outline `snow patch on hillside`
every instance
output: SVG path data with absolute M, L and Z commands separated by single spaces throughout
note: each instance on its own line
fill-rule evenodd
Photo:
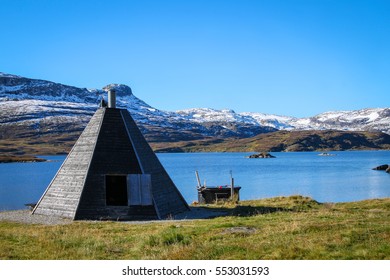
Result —
M 84 89 L 41 80 L 28 79 L 0 72 L 0 124 L 14 122 L 21 123 L 40 119 L 48 121 L 54 118 L 58 122 L 63 121 L 67 123 L 74 120 L 77 115 L 82 122 L 87 122 L 96 109 L 102 96 L 106 97 L 108 89 L 114 89 L 117 93 L 117 108 L 127 108 L 137 123 L 141 124 L 174 129 L 175 131 L 195 130 L 206 135 L 231 135 L 230 132 L 239 136 L 249 136 L 254 131 L 260 133 L 262 128 L 273 128 L 279 130 L 321 130 L 328 129 L 358 131 L 381 131 L 390 134 L 390 108 L 365 109 L 352 111 L 337 111 L 327 112 L 308 118 L 300 118 L 270 114 L 245 112 L 240 114 L 230 109 L 193 108 L 173 112 L 156 109 L 135 96 L 127 85 L 117 84 L 111 84 L 100 90 L 96 89 Z

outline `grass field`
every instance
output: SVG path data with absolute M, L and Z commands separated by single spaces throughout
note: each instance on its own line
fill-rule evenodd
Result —
M 212 207 L 229 211 L 229 216 L 205 220 L 169 221 L 141 224 L 132 224 L 120 222 L 75 222 L 64 225 L 30 225 L 1 221 L 0 226 L 0 259 L 110 259 L 114 260 L 125 259 L 295 259 L 390 259 L 390 198 L 370 200 L 349 203 L 321 204 L 309 198 L 298 196 L 293 196 L 241 202 L 237 205 L 217 205 Z

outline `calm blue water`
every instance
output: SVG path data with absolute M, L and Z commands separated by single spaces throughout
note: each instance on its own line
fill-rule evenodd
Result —
M 312 197 L 321 202 L 332 202 L 353 201 L 374 198 L 390 197 L 390 175 L 382 171 L 373 171 L 372 168 L 382 164 L 390 164 L 390 151 L 355 151 L 353 152 L 331 152 L 337 156 L 329 157 L 322 157 L 316 152 L 271 153 L 277 157 L 273 159 L 251 159 L 245 158 L 251 153 L 197 153 L 175 154 L 159 154 L 158 156 L 173 180 L 189 204 L 197 199 L 195 170 L 199 171 L 202 183 L 206 180 L 208 186 L 230 184 L 230 170 L 232 170 L 236 184 L 242 187 L 240 196 L 242 200 L 280 196 L 285 196 L 298 194 Z M 22 163 L 0 164 L 0 210 L 19 209 L 25 208 L 24 204 L 38 201 L 38 200 L 57 171 L 65 157 L 61 156 L 44 156 L 53 161 L 42 163 Z

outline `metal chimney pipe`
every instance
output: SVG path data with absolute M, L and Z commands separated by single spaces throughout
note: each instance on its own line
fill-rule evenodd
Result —
M 108 108 L 116 108 L 116 94 L 114 89 L 110 89 L 108 92 Z

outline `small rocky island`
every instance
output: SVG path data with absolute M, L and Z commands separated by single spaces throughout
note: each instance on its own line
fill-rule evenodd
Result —
M 274 158 L 276 157 L 266 152 L 260 152 L 262 153 L 254 154 L 247 157 L 249 158 Z
M 385 165 L 376 166 L 378 167 L 373 168 L 373 170 L 386 171 L 388 173 L 390 173 L 390 166 L 387 164 L 383 164 Z

